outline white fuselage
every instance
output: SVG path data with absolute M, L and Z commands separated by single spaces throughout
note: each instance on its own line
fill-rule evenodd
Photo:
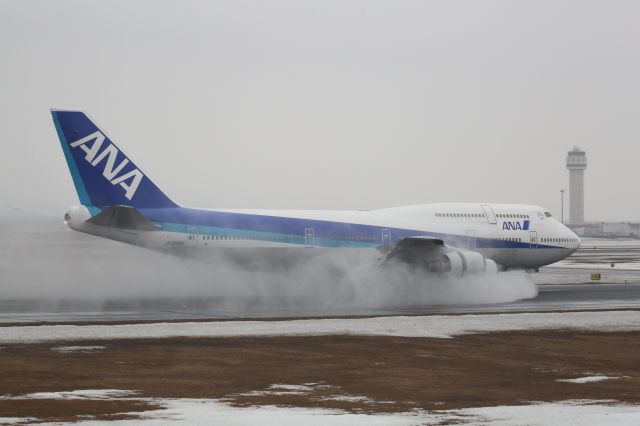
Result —
M 99 227 L 84 221 L 92 215 L 83 205 L 71 209 L 68 223 L 73 229 L 145 247 L 162 250 L 189 249 L 294 249 L 342 249 L 379 251 L 382 247 L 391 246 L 404 237 L 431 236 L 442 239 L 448 247 L 475 251 L 505 267 L 514 268 L 535 268 L 558 261 L 570 255 L 580 246 L 580 239 L 569 229 L 539 207 L 529 205 L 464 203 L 439 203 L 364 211 L 300 210 L 244 210 L 172 209 L 142 209 L 141 212 L 160 228 L 156 231 L 141 231 Z

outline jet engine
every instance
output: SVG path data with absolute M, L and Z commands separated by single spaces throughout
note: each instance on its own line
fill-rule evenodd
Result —
M 470 251 L 464 251 L 452 250 L 444 254 L 434 262 L 429 263 L 428 269 L 434 272 L 441 273 L 447 273 L 456 276 L 461 276 L 471 274 L 494 274 L 498 272 L 498 265 L 492 260 L 486 258 L 479 253 Z

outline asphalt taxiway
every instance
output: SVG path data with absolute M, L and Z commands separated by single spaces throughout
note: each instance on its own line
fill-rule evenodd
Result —
M 41 311 L 32 301 L 5 301 L 0 304 L 0 323 L 63 322 L 112 322 L 159 321 L 258 318 L 296 318 L 413 315 L 477 313 L 536 312 L 594 310 L 640 309 L 640 281 L 626 284 L 554 284 L 540 285 L 538 295 L 534 298 L 510 303 L 477 305 L 456 305 L 412 306 L 387 308 L 360 308 L 338 309 L 296 308 L 266 309 L 258 307 L 246 307 L 241 310 L 229 310 L 216 306 L 216 300 L 187 300 L 151 299 L 119 300 L 106 301 L 106 310 L 72 310 L 73 303 L 69 302 L 68 308 L 52 312 Z M 204 306 L 201 308 L 175 309 L 182 304 L 186 306 Z

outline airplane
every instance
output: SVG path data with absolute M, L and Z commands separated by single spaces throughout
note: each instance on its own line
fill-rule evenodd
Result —
M 172 200 L 139 168 L 86 113 L 76 110 L 51 109 L 54 125 L 81 204 L 69 208 L 64 218 L 66 224 L 74 230 L 142 247 L 173 253 L 216 251 L 242 253 L 250 257 L 262 253 L 277 254 L 275 258 L 314 254 L 334 250 L 364 251 L 375 256 L 379 265 L 399 262 L 440 274 L 456 275 L 494 273 L 506 269 L 535 269 L 565 259 L 580 247 L 580 238 L 542 207 L 521 204 L 465 203 L 436 203 L 362 211 L 322 210 L 283 210 L 209 209 L 183 207 Z

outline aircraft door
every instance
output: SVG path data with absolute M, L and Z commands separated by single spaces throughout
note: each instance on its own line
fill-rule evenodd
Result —
M 537 245 L 537 232 L 535 231 L 530 231 L 530 247 L 533 248 Z
M 381 230 L 382 236 L 382 246 L 385 247 L 390 247 L 391 245 L 391 233 L 389 229 L 383 229 Z
M 483 205 L 481 206 L 484 212 L 486 217 L 489 224 L 496 224 L 497 222 L 496 216 L 491 206 L 487 205 Z
M 195 247 L 197 244 L 198 233 L 198 229 L 194 227 L 191 227 L 187 228 L 187 237 L 186 246 L 191 247 Z
M 305 246 L 310 247 L 314 246 L 314 232 L 313 228 L 305 228 Z

